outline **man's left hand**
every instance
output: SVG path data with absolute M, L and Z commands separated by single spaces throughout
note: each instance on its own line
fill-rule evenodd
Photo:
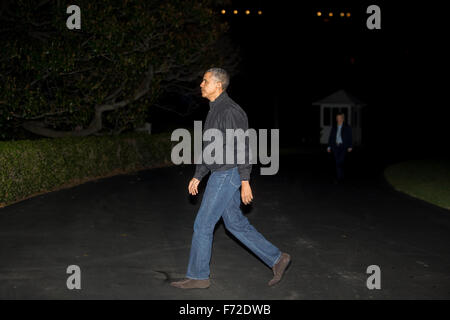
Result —
M 350 152 L 352 151 L 352 148 L 349 148 L 347 149 L 349 153 Z
M 252 200 L 253 198 L 252 191 L 250 186 L 249 181 L 242 181 L 241 184 L 241 195 L 242 201 L 245 205 L 249 204 Z

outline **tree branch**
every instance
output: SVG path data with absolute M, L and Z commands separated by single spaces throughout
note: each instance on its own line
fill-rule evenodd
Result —
M 22 124 L 23 128 L 33 133 L 52 138 L 73 136 L 85 136 L 94 134 L 98 132 L 102 129 L 102 116 L 103 112 L 115 110 L 122 108 L 142 98 L 150 89 L 150 85 L 154 75 L 154 70 L 153 66 L 150 66 L 143 81 L 132 97 L 115 103 L 109 104 L 97 105 L 95 108 L 95 115 L 89 126 L 85 129 L 77 131 L 61 131 L 48 128 L 45 127 L 45 123 L 41 121 L 27 121 Z

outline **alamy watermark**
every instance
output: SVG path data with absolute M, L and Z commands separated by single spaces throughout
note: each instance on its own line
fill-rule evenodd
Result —
M 191 138 L 191 134 L 187 129 L 179 128 L 173 131 L 171 137 L 171 141 L 181 141 L 172 148 L 171 159 L 174 164 L 191 164 L 193 158 L 195 164 L 205 163 L 206 164 L 256 164 L 259 157 L 259 162 L 264 165 L 271 165 L 268 167 L 261 167 L 260 170 L 261 175 L 274 175 L 278 172 L 279 166 L 279 129 L 270 129 L 270 157 L 268 153 L 268 129 L 259 129 L 259 132 L 252 128 L 246 130 L 240 129 L 226 129 L 225 133 L 218 129 L 213 128 L 202 131 L 202 121 L 194 121 L 194 152 L 192 158 Z M 202 141 L 210 141 L 210 143 L 202 150 Z
M 379 289 L 378 290 L 382 289 L 381 288 L 381 270 L 379 266 L 377 265 L 371 265 L 367 267 L 366 273 L 371 275 L 367 278 L 366 285 L 369 290 Z
M 69 290 L 71 290 L 75 289 L 80 290 L 81 288 L 81 270 L 79 266 L 77 265 L 71 265 L 67 267 L 66 272 L 66 273 L 71 275 L 67 278 L 66 285 Z

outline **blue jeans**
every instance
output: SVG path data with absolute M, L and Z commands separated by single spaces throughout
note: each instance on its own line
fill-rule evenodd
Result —
M 259 258 L 271 268 L 277 262 L 281 256 L 281 251 L 267 240 L 251 225 L 246 217 L 242 213 L 240 206 L 241 198 L 239 189 L 241 184 L 240 177 L 237 167 L 226 170 L 212 172 L 209 178 L 200 208 L 195 219 L 194 228 L 188 267 L 186 277 L 192 279 L 208 279 L 210 275 L 210 265 L 211 251 L 214 228 L 219 219 L 222 217 L 226 228 L 238 239 L 259 257 Z

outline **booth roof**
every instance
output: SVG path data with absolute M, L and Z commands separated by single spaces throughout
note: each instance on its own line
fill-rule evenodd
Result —
M 313 105 L 332 104 L 340 104 L 359 105 L 364 105 L 364 102 L 355 97 L 344 90 L 338 90 L 330 95 L 313 103 Z

